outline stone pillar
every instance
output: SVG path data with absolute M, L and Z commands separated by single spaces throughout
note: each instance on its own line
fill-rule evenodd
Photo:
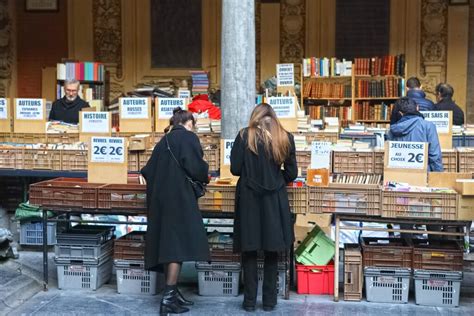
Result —
M 222 39 L 221 56 L 222 60 L 221 93 L 222 125 L 222 138 L 227 139 L 231 139 L 235 138 L 239 130 L 248 125 L 249 118 L 255 104 L 255 69 L 256 65 L 255 58 L 255 11 L 254 0 L 223 0 L 222 5 Z
M 469 8 L 469 32 L 468 55 L 467 85 L 466 108 L 466 122 L 472 124 L 474 123 L 474 1 L 471 1 Z

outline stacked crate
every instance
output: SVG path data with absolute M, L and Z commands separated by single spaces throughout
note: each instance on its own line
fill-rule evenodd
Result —
M 113 262 L 112 258 L 113 248 L 114 226 L 78 225 L 57 235 L 57 243 L 55 247 L 55 262 L 57 266 L 58 284 L 58 289 L 84 289 L 95 290 L 99 288 L 109 280 L 112 274 L 112 268 Z
M 278 268 L 277 285 L 276 283 L 277 291 L 277 295 L 281 297 L 285 297 L 285 293 L 289 279 L 287 276 L 288 264 L 288 256 L 285 252 L 281 252 L 278 256 L 278 263 L 277 270 Z M 262 295 L 264 272 L 264 258 L 263 253 L 259 253 L 257 264 L 258 284 L 257 289 L 258 295 Z
M 357 244 L 345 244 L 344 249 L 344 300 L 360 301 L 362 297 L 363 276 L 362 275 L 362 254 L 360 246 Z

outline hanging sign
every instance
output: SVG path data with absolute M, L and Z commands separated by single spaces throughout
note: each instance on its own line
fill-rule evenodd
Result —
M 120 137 L 96 137 L 91 137 L 90 154 L 90 162 L 101 163 L 125 163 L 125 139 Z
M 389 142 L 388 149 L 388 168 L 415 169 L 424 169 L 426 165 L 425 162 L 426 159 L 425 154 L 425 149 L 426 143 L 420 142 L 401 142 L 393 141 Z
M 294 64 L 277 64 L 277 86 L 294 86 Z
M 296 116 L 296 105 L 295 100 L 297 100 L 293 97 L 271 97 L 267 98 L 267 100 L 268 104 L 273 108 L 278 118 L 295 118 Z
M 81 126 L 81 133 L 110 133 L 110 122 L 109 118 L 110 112 L 81 112 L 82 117 Z
M 149 114 L 149 98 L 120 98 L 120 119 L 148 119 L 149 117 L 148 112 Z
M 44 120 L 44 99 L 31 99 L 17 98 L 15 99 L 16 115 L 16 119 L 21 120 Z
M 327 142 L 313 141 L 311 145 L 311 169 L 329 169 L 330 165 L 331 142 Z
M 184 98 L 158 98 L 158 103 L 157 107 L 158 111 L 158 118 L 161 119 L 168 119 L 172 117 L 173 115 L 173 110 L 177 107 L 179 107 L 184 110 L 186 106 L 186 99 Z
M 426 121 L 429 121 L 433 123 L 436 127 L 438 133 L 441 134 L 445 134 L 450 133 L 451 129 L 450 127 L 451 117 L 451 111 L 421 111 Z

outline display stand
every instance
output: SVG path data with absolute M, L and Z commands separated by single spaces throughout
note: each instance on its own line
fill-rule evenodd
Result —
M 149 133 L 153 131 L 153 124 L 151 107 L 151 98 L 119 98 L 119 118 L 120 132 L 129 133 Z
M 44 99 L 33 99 L 15 98 L 14 101 L 14 129 L 13 129 L 15 133 L 45 133 L 46 131 L 46 100 Z
M 12 120 L 10 99 L 6 98 L 0 98 L 0 132 L 3 133 L 7 133 L 12 132 Z
M 155 132 L 163 132 L 164 129 L 170 125 L 168 120 L 173 116 L 173 111 L 176 107 L 180 107 L 184 110 L 187 109 L 189 99 L 181 98 L 160 98 L 156 97 L 155 100 Z
M 81 111 L 79 117 L 79 138 L 81 142 L 90 143 L 90 138 L 93 136 L 98 136 L 111 137 L 111 116 L 110 112 L 101 112 L 85 111 Z
M 120 137 L 99 137 L 93 136 L 89 147 L 88 156 L 88 183 L 95 183 L 120 184 L 127 184 L 128 172 L 128 154 L 127 145 L 125 139 Z
M 442 149 L 452 149 L 452 111 L 421 111 L 426 121 L 432 122 L 436 127 L 441 148 Z
M 384 183 L 391 182 L 407 183 L 414 186 L 427 186 L 427 174 L 428 143 L 402 142 L 385 142 L 384 167 L 384 176 L 383 174 Z M 395 143 L 403 145 L 406 144 L 417 146 L 424 143 L 424 149 L 409 149 L 398 151 L 393 150 L 390 146 Z M 394 167 L 391 160 L 399 159 L 398 163 L 399 167 Z
M 265 102 L 269 104 L 273 108 L 283 127 L 289 132 L 298 132 L 298 121 L 297 116 L 298 106 L 298 102 L 296 97 L 268 97 L 270 98 L 265 98 Z

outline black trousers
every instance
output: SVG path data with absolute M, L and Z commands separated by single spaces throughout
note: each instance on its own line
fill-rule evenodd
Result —
M 278 252 L 269 252 L 265 251 L 263 284 L 262 293 L 262 301 L 264 306 L 275 306 L 277 303 L 277 288 L 278 266 Z M 257 269 L 257 251 L 242 252 L 242 259 L 244 278 L 244 306 L 255 306 L 257 297 L 258 276 Z

